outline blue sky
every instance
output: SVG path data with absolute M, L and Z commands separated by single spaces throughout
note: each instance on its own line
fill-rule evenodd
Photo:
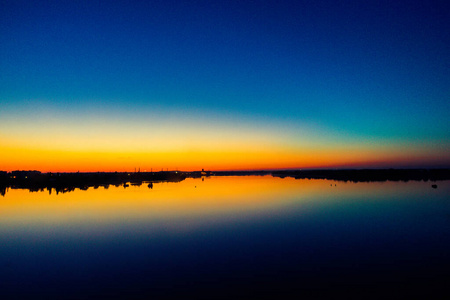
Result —
M 82 119 L 88 110 L 103 111 L 101 117 L 112 119 L 118 116 L 143 118 L 147 115 L 172 116 L 205 120 L 205 127 L 210 121 L 264 124 L 279 124 L 280 128 L 312 126 L 355 138 L 380 140 L 390 143 L 401 142 L 439 144 L 444 148 L 450 146 L 450 4 L 444 1 L 42 1 L 0 1 L 0 129 L 7 130 L 1 120 L 11 118 L 25 123 L 33 113 L 29 107 L 55 111 L 63 118 Z

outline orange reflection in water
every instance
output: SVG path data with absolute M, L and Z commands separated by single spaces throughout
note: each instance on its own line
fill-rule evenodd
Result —
M 263 177 L 219 177 L 200 179 L 189 178 L 179 183 L 154 183 L 153 189 L 149 189 L 146 184 L 139 186 L 131 186 L 127 188 L 111 186 L 107 189 L 101 187 L 97 189 L 91 188 L 86 191 L 76 190 L 72 192 L 57 195 L 54 191 L 50 195 L 46 192 L 31 192 L 19 189 L 9 189 L 1 203 L 0 218 L 2 223 L 9 222 L 26 223 L 35 222 L 56 224 L 62 222 L 95 220 L 96 222 L 117 219 L 125 220 L 130 219 L 143 219 L 154 218 L 159 219 L 212 214 L 219 214 L 251 210 L 259 210 L 280 205 L 281 201 L 274 201 L 274 198 L 284 199 L 288 195 L 292 195 L 299 186 L 299 181 L 288 179 L 277 179 L 270 176 Z M 317 184 L 310 183 L 302 190 L 311 192 Z
M 364 200 L 386 194 L 416 195 L 423 190 L 429 192 L 429 183 L 347 183 L 324 180 L 296 180 L 292 178 L 276 178 L 269 176 L 249 176 L 247 177 L 213 177 L 202 180 L 189 178 L 179 183 L 155 183 L 153 189 L 149 189 L 146 184 L 126 188 L 111 186 L 107 189 L 101 187 L 97 189 L 91 188 L 86 191 L 77 190 L 73 192 L 58 195 L 54 192 L 50 195 L 46 192 L 31 192 L 19 189 L 9 189 L 5 197 L 0 198 L 0 225 L 3 229 L 34 226 L 84 225 L 88 226 L 115 223 L 152 222 L 162 222 L 168 226 L 179 227 L 182 222 L 182 227 L 188 223 L 211 222 L 223 219 L 230 220 L 237 216 L 263 215 L 267 217 L 294 206 L 305 213 L 314 208 L 319 210 L 321 206 L 338 205 L 340 201 Z

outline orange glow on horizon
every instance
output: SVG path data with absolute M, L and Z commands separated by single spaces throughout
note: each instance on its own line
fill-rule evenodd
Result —
M 170 170 L 191 171 L 204 169 L 213 171 L 228 170 L 259 170 L 313 168 L 358 168 L 365 167 L 374 168 L 381 167 L 450 166 L 450 156 L 445 143 L 438 141 L 426 144 L 408 141 L 396 141 L 371 138 L 362 138 L 318 127 L 306 125 L 290 126 L 279 124 L 254 123 L 243 120 L 236 122 L 209 120 L 185 120 L 181 123 L 178 119 L 149 118 L 119 122 L 113 117 L 103 119 L 87 118 L 80 123 L 76 119 L 55 117 L 39 117 L 17 124 L 11 120 L 5 123 L 8 130 L 0 128 L 0 170 L 8 171 L 19 170 L 37 170 L 43 172 L 131 172 L 136 168 L 149 171 Z
M 443 153 L 430 158 L 422 153 L 400 151 L 393 149 L 354 149 L 350 147 L 344 147 L 332 149 L 273 149 L 226 150 L 222 151 L 218 150 L 188 150 L 157 152 L 132 152 L 80 151 L 36 149 L 21 147 L 2 147 L 0 151 L 2 162 L 0 169 L 5 171 L 22 170 L 38 170 L 42 172 L 115 172 L 129 172 L 137 168 L 148 171 L 171 170 L 192 171 L 204 169 L 213 171 L 226 170 L 258 170 L 308 168 L 365 167 L 378 167 L 407 166 L 417 162 L 423 162 L 433 166 L 442 162 Z

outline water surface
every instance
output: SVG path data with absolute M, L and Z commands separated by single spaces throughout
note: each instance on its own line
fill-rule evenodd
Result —
M 2 298 L 56 298 L 60 299 L 178 297 L 213 298 L 273 296 L 293 297 L 306 296 L 310 297 L 344 295 L 351 297 L 407 296 L 412 295 L 436 296 L 449 279 L 450 255 L 450 181 L 438 181 L 438 189 L 431 188 L 432 182 L 391 182 L 349 183 L 326 180 L 299 180 L 266 176 L 191 178 L 177 183 L 156 183 L 151 190 L 146 184 L 140 186 L 99 188 L 61 194 L 14 189 L 9 189 L 4 197 L 0 197 L 0 291 Z

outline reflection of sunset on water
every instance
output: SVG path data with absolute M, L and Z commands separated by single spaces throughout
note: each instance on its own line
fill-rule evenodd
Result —
M 240 298 L 241 292 L 265 289 L 269 292 L 292 294 L 298 292 L 298 288 L 331 291 L 345 283 L 345 294 L 357 284 L 364 293 L 380 287 L 383 295 L 390 290 L 404 291 L 404 285 L 409 290 L 424 282 L 434 287 L 445 278 L 442 274 L 448 270 L 449 229 L 448 224 L 450 181 L 345 182 L 332 180 L 283 178 L 268 176 L 214 176 L 201 178 L 189 178 L 177 183 L 154 183 L 151 189 L 148 184 L 91 188 L 64 193 L 33 192 L 10 188 L 0 200 L 0 286 L 16 297 L 20 280 L 35 283 L 32 294 L 54 293 L 56 300 L 67 290 L 71 300 L 89 294 L 112 296 L 112 299 L 139 298 L 143 295 L 176 295 L 168 298 L 184 298 L 186 286 L 193 299 L 198 292 L 210 287 L 214 294 L 230 291 L 230 299 Z M 30 289 L 26 289 L 19 295 L 25 295 Z M 399 279 L 403 285 L 398 289 Z
M 88 227 L 92 227 L 114 223 L 147 223 L 156 224 L 161 221 L 165 226 L 174 228 L 196 223 L 225 221 L 237 217 L 242 218 L 254 216 L 269 216 L 293 208 L 306 215 L 311 210 L 317 210 L 321 207 L 337 206 L 343 199 L 347 202 L 353 199 L 368 201 L 372 198 L 387 195 L 387 199 L 401 195 L 415 197 L 428 192 L 429 183 L 422 182 L 396 183 L 391 182 L 373 183 L 349 183 L 326 180 L 296 180 L 292 178 L 275 178 L 271 176 L 243 176 L 241 177 L 210 177 L 194 179 L 190 178 L 178 183 L 155 183 L 150 190 L 145 183 L 140 186 L 119 187 L 111 186 L 107 189 L 100 187 L 96 189 L 90 188 L 86 191 L 77 190 L 62 194 L 50 194 L 46 191 L 35 192 L 19 189 L 10 189 L 0 201 L 0 224 L 7 227 L 40 226 L 61 226 L 69 224 L 77 224 Z M 441 194 L 445 187 L 438 190 Z

